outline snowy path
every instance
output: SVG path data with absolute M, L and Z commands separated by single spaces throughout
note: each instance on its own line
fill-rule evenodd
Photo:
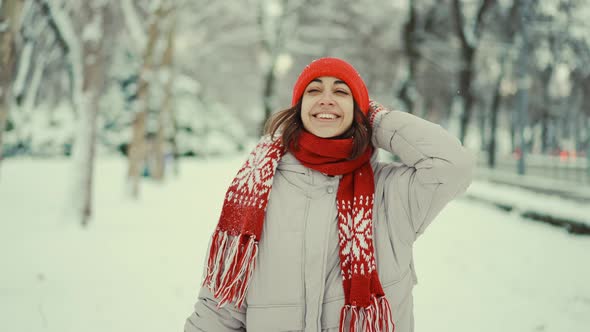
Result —
M 130 201 L 123 195 L 125 166 L 121 160 L 100 160 L 97 171 L 96 217 L 89 230 L 80 230 L 66 217 L 68 165 L 66 161 L 45 161 L 7 160 L 3 166 L 0 181 L 0 259 L 2 266 L 0 277 L 0 331 L 50 331 L 54 332 L 135 331 L 149 332 L 180 331 L 196 297 L 207 241 L 217 218 L 225 188 L 241 162 L 241 158 L 206 162 L 185 162 L 182 166 L 182 177 L 163 185 L 144 183 L 141 202 Z M 567 235 L 562 229 L 520 219 L 482 204 L 459 200 L 450 204 L 416 244 L 416 265 L 419 283 L 415 290 L 416 331 L 495 332 L 552 331 L 556 332 L 585 331 L 590 323 L 590 238 Z
M 524 219 L 484 205 L 460 200 L 450 204 L 415 245 L 415 254 L 419 283 L 415 290 L 416 331 L 437 331 L 520 332 L 531 331 L 578 332 L 586 331 L 590 322 L 590 237 L 568 235 L 563 229 Z

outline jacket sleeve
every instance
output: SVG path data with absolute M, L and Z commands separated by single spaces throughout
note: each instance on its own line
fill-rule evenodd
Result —
M 247 306 L 245 302 L 239 310 L 231 303 L 228 304 L 221 308 L 217 309 L 218 302 L 207 287 L 202 287 L 198 296 L 198 300 L 194 306 L 194 311 L 187 319 L 185 323 L 184 332 L 223 332 L 246 331 L 246 311 Z
M 405 112 L 386 110 L 377 116 L 373 122 L 373 144 L 398 156 L 402 162 L 384 165 L 380 170 L 379 181 L 384 181 L 383 190 L 383 199 L 388 219 L 392 222 L 409 221 L 409 240 L 413 242 L 433 220 L 448 202 L 466 191 L 471 182 L 474 168 L 474 158 L 461 144 L 459 140 L 450 134 L 439 125 Z

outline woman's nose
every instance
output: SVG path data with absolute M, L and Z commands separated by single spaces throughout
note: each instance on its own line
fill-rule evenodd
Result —
M 325 105 L 333 105 L 334 103 L 333 96 L 329 92 L 323 94 L 321 99 L 320 100 L 320 105 L 324 106 Z

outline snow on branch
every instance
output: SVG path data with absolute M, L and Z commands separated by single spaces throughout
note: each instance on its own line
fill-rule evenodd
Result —
M 19 18 L 19 21 L 16 28 L 18 29 L 16 30 L 20 30 L 23 25 L 25 20 L 27 16 L 30 12 L 32 7 L 32 5 L 35 0 L 27 0 L 24 4 L 22 9 L 21 14 Z M 1 0 L 0 3 L 1 5 Z
M 13 85 L 13 93 L 16 97 L 22 94 L 25 87 L 27 76 L 29 72 L 32 60 L 33 50 L 33 42 L 27 41 L 23 49 L 19 58 L 19 65 L 17 71 L 17 75 Z
M 57 32 L 66 45 L 67 52 L 71 66 L 74 102 L 77 106 L 81 99 L 82 86 L 83 82 L 83 56 L 81 44 L 75 32 L 73 23 L 68 15 L 64 10 L 60 0 L 39 0 L 46 5 L 51 19 L 55 24 Z
M 125 22 L 130 33 L 132 39 L 135 45 L 135 49 L 139 52 L 143 50 L 147 42 L 147 38 L 139 19 L 137 12 L 133 5 L 132 0 L 121 0 L 121 5 Z

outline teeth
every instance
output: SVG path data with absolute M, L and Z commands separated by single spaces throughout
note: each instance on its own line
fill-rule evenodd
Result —
M 335 119 L 337 116 L 333 114 L 323 113 L 321 113 L 316 115 L 317 118 L 328 119 Z

